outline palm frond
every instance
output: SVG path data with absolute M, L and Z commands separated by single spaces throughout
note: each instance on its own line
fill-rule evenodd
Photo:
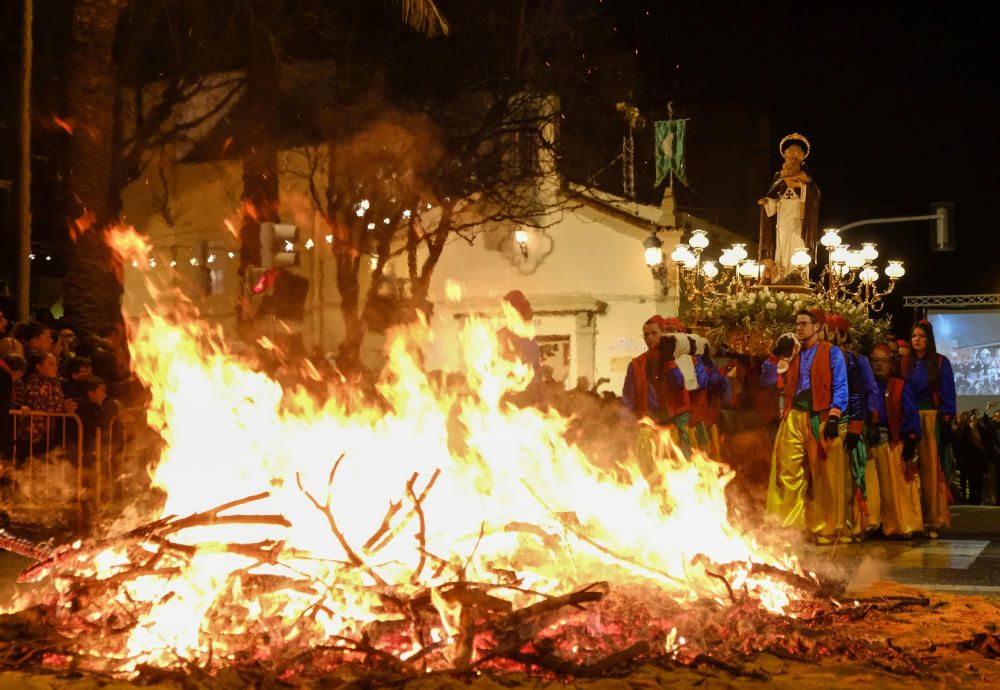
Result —
M 405 24 L 429 37 L 448 35 L 450 28 L 447 21 L 438 8 L 434 0 L 397 0 L 401 8 L 402 18 Z

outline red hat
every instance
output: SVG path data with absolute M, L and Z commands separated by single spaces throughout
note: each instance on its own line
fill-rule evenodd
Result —
M 524 321 L 529 321 L 533 319 L 534 314 L 533 309 L 530 303 L 523 293 L 519 290 L 511 290 L 502 298 L 509 303 L 517 311 Z
M 645 321 L 644 325 L 652 324 L 657 324 L 661 329 L 665 327 L 665 318 L 658 314 L 654 314 Z
M 806 310 L 810 315 L 816 323 L 822 325 L 826 323 L 827 319 L 826 315 L 823 309 L 819 307 L 814 307 Z
M 663 328 L 672 327 L 676 332 L 683 333 L 687 333 L 687 329 L 677 318 L 673 317 L 663 319 Z
M 826 324 L 837 331 L 842 334 L 848 333 L 850 326 L 849 320 L 840 315 L 832 314 L 826 317 Z
M 870 354 L 873 354 L 878 351 L 883 352 L 886 356 L 891 356 L 891 351 L 888 345 L 884 343 L 877 343 L 872 349 Z
M 903 339 L 897 339 L 896 343 L 898 347 L 905 347 L 909 348 L 911 343 L 907 340 Z

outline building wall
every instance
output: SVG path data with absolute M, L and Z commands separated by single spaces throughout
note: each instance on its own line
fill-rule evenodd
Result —
M 548 348 L 562 352 L 568 340 L 568 362 L 558 362 L 555 373 L 571 386 L 583 375 L 592 384 L 601 377 L 611 381 L 601 388 L 620 391 L 627 361 L 644 350 L 640 326 L 652 313 L 677 314 L 676 272 L 670 275 L 670 294 L 664 298 L 643 259 L 643 241 L 649 234 L 649 220 L 631 219 L 619 209 L 589 202 L 562 214 L 544 231 L 529 230 L 526 259 L 512 240 L 513 227 L 496 227 L 480 232 L 473 244 L 457 237 L 448 244 L 435 271 L 429 298 L 436 305 L 432 323 L 440 336 L 428 354 L 428 365 L 445 368 L 458 353 L 453 335 L 463 314 L 499 312 L 500 297 L 513 288 L 521 289 L 534 305 L 536 332 Z M 239 248 L 232 228 L 239 227 L 241 172 L 240 162 L 175 165 L 133 183 L 124 192 L 126 219 L 151 238 L 158 267 L 150 271 L 125 266 L 125 312 L 137 319 L 152 302 L 146 278 L 162 292 L 174 287 L 193 300 L 210 320 L 234 336 L 238 259 L 228 257 Z M 296 151 L 282 154 L 281 201 L 282 221 L 299 225 L 301 264 L 293 270 L 311 280 L 306 316 L 301 326 L 308 346 L 334 352 L 344 333 L 333 263 L 325 237 L 329 232 L 308 193 L 306 167 L 309 157 Z M 365 360 L 375 367 L 380 362 L 384 335 L 372 334 L 365 343 Z M 450 304 L 445 295 L 448 280 L 462 285 L 463 299 Z M 661 233 L 666 256 L 677 242 L 680 233 Z M 387 272 L 405 276 L 405 265 L 389 266 Z M 310 252 L 301 247 L 310 237 L 316 245 Z M 657 214 L 659 209 L 642 207 L 646 215 Z M 170 260 L 176 262 L 175 271 L 168 270 Z
M 641 324 L 654 313 L 677 314 L 676 283 L 667 299 L 659 298 L 659 288 L 644 263 L 642 242 L 649 233 L 609 212 L 587 204 L 562 214 L 560 221 L 544 231 L 529 230 L 527 262 L 509 240 L 512 228 L 498 228 L 481 235 L 473 245 L 458 239 L 448 245 L 435 272 L 430 297 L 435 304 L 435 326 L 446 330 L 446 322 L 465 312 L 495 312 L 503 295 L 512 288 L 523 291 L 536 310 L 535 327 L 540 340 L 560 335 L 570 339 L 571 362 L 564 381 L 571 386 L 583 375 L 592 384 L 603 377 L 610 380 L 602 389 L 620 390 L 628 360 L 645 350 L 641 336 Z M 456 305 L 446 302 L 445 285 L 448 280 L 461 284 L 463 297 Z M 436 352 L 437 362 L 444 366 L 456 352 Z M 677 238 L 665 238 L 665 249 L 668 254 Z M 550 252 L 538 262 L 531 261 L 532 254 Z

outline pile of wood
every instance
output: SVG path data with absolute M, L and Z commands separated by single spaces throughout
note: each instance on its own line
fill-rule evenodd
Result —
M 234 524 L 289 525 L 283 515 L 227 513 L 267 496 L 259 494 L 186 517 L 161 519 L 114 538 L 44 550 L 0 534 L 0 545 L 38 560 L 23 573 L 33 605 L 0 617 L 0 669 L 69 668 L 99 674 L 136 676 L 147 681 L 234 671 L 262 686 L 279 681 L 292 684 L 328 679 L 327 688 L 350 682 L 355 687 L 402 685 L 414 679 L 526 673 L 562 680 L 627 675 L 640 665 L 664 669 L 709 668 L 734 677 L 767 679 L 770 673 L 755 663 L 762 655 L 813 664 L 832 658 L 859 660 L 895 675 L 925 678 L 933 675 L 933 654 L 858 634 L 857 623 L 932 606 L 923 596 L 844 597 L 841 586 L 757 563 L 751 569 L 794 590 L 798 599 L 783 613 L 767 612 L 749 592 L 732 585 L 733 574 L 748 564 L 701 564 L 725 585 L 728 600 L 678 601 L 649 587 L 613 586 L 601 581 L 558 596 L 528 592 L 512 573 L 498 573 L 497 582 L 468 582 L 463 567 L 426 553 L 418 569 L 442 584 L 433 589 L 385 583 L 363 554 L 392 535 L 401 509 L 394 506 L 364 549 L 349 545 L 326 504 L 310 498 L 329 520 L 348 557 L 342 568 L 363 574 L 374 583 L 385 617 L 350 635 L 331 637 L 320 632 L 314 618 L 331 605 L 329 584 L 251 573 L 253 566 L 232 574 L 232 587 L 240 596 L 223 596 L 202 622 L 202 632 L 220 651 L 195 659 L 179 657 L 166 667 L 128 664 L 124 643 L 150 604 L 129 606 L 123 586 L 145 576 L 176 577 L 198 550 L 173 538 L 179 531 L 202 525 Z M 316 606 L 295 620 L 254 621 L 247 602 L 262 593 L 278 598 L 293 591 L 316 593 Z M 275 541 L 221 545 L 222 549 L 266 565 L 306 557 Z M 92 559 L 112 546 L 130 555 L 127 564 L 99 577 L 93 574 Z M 1000 653 L 1000 637 L 989 631 L 965 641 L 967 653 L 986 657 Z M 419 505 L 434 479 L 419 492 L 410 484 L 414 520 L 423 523 Z M 442 608 L 455 612 L 448 635 L 441 635 Z M 516 608 L 504 594 L 530 595 L 531 603 Z M 233 632 L 233 621 L 246 623 Z

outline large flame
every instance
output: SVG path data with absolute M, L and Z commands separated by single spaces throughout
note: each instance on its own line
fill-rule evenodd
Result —
M 704 597 L 726 600 L 726 587 L 703 563 L 747 562 L 734 585 L 752 593 L 770 610 L 781 610 L 793 595 L 782 583 L 749 575 L 749 564 L 757 562 L 795 568 L 795 563 L 765 549 L 729 522 L 724 492 L 732 471 L 697 452 L 687 459 L 663 436 L 652 478 L 643 475 L 632 457 L 618 459 L 615 473 L 596 465 L 565 438 L 569 421 L 553 411 L 514 407 L 504 398 L 527 385 L 527 366 L 503 357 L 496 333 L 514 317 L 469 319 L 459 331 L 464 387 L 445 387 L 421 366 L 421 352 L 434 344 L 435 334 L 423 321 L 397 333 L 387 347 L 388 361 L 377 386 L 379 401 L 366 403 L 334 386 L 322 402 L 303 387 L 286 388 L 227 349 L 225 340 L 202 322 L 165 311 L 149 313 L 134 331 L 131 343 L 135 372 L 151 388 L 150 423 L 163 436 L 164 448 L 151 473 L 153 484 L 166 492 L 162 516 L 193 514 L 254 495 L 259 497 L 221 512 L 215 524 L 179 529 L 170 537 L 170 548 L 186 552 L 183 559 L 158 558 L 146 575 L 124 581 L 113 605 L 141 613 L 120 656 L 135 664 L 172 665 L 179 660 L 233 659 L 239 635 L 253 633 L 289 644 L 318 645 L 359 638 L 372 623 L 401 617 L 387 602 L 428 591 L 441 619 L 435 638 L 448 643 L 460 628 L 461 604 L 441 594 L 455 580 L 487 583 L 516 606 L 532 602 L 541 593 L 562 593 L 596 581 L 653 587 L 681 601 Z M 78 567 L 95 577 L 111 577 L 144 555 L 112 547 Z M 421 651 L 420 640 L 402 640 L 396 652 L 404 656 Z M 225 519 L 235 515 L 283 516 L 283 520 Z M 163 550 L 163 542 L 143 545 L 149 557 Z M 144 244 L 119 234 L 131 250 Z

